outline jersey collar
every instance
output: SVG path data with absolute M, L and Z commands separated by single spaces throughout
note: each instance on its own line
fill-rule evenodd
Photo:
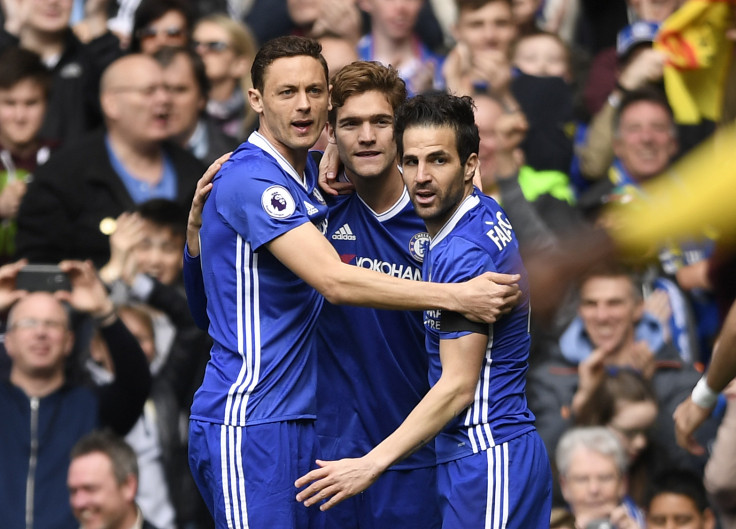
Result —
M 260 148 L 274 158 L 282 169 L 287 173 L 302 187 L 307 191 L 309 191 L 306 180 L 306 169 L 305 172 L 305 177 L 303 178 L 299 175 L 295 169 L 277 149 L 262 135 L 258 131 L 254 131 L 248 138 L 248 142 Z
M 445 224 L 430 241 L 430 250 L 434 247 L 446 237 L 450 234 L 462 217 L 469 211 L 479 204 L 480 200 L 478 196 L 474 194 L 472 194 L 465 198 L 450 218 Z

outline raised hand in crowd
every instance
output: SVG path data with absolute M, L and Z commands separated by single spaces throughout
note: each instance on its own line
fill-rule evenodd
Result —
M 136 260 L 133 254 L 133 249 L 144 239 L 144 222 L 138 214 L 129 212 L 124 212 L 117 218 L 115 231 L 110 236 L 110 260 L 100 269 L 100 276 L 106 284 L 110 284 L 117 280 L 121 279 L 127 283 L 132 281 L 136 273 Z
M 12 35 L 18 35 L 27 22 L 31 12 L 32 2 L 25 0 L 1 0 L 0 4 L 5 17 L 5 22 L 4 29 Z
M 16 262 L 7 264 L 0 267 L 0 311 L 7 311 L 14 303 L 28 293 L 25 290 L 16 290 L 16 279 L 19 271 L 27 264 L 27 260 L 23 259 Z
M 86 43 L 91 41 L 107 32 L 108 10 L 109 0 L 86 0 L 84 3 L 84 18 L 72 28 L 76 35 L 81 41 Z
M 318 17 L 315 21 L 310 32 L 310 36 L 316 38 L 326 34 L 335 34 L 339 37 L 347 39 L 356 44 L 360 37 L 362 29 L 362 20 L 360 12 L 354 0 L 322 0 Z
M 647 84 L 662 80 L 666 58 L 665 54 L 658 50 L 651 48 L 647 48 L 642 50 L 623 70 L 619 76 L 618 83 L 623 89 L 631 91 L 641 88 Z
M 103 318 L 114 315 L 114 306 L 102 281 L 99 277 L 95 268 L 90 260 L 82 261 L 65 260 L 59 263 L 59 267 L 69 278 L 71 286 L 71 291 L 58 290 L 54 295 L 58 300 L 68 302 L 71 307 L 81 312 L 87 313 L 95 318 Z
M 524 162 L 524 156 L 520 147 L 526 135 L 528 128 L 528 123 L 524 114 L 520 111 L 503 114 L 498 118 L 495 129 L 496 139 L 496 178 L 507 178 L 514 177 Z

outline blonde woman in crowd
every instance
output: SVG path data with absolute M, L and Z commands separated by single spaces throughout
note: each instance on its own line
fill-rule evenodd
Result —
M 194 28 L 193 37 L 193 45 L 204 61 L 208 78 L 210 82 L 210 89 L 206 112 L 219 127 L 229 136 L 244 140 L 255 127 L 256 116 L 246 101 L 247 90 L 252 87 L 250 76 L 250 68 L 257 49 L 255 41 L 249 29 L 242 23 L 222 14 L 213 14 L 200 19 Z

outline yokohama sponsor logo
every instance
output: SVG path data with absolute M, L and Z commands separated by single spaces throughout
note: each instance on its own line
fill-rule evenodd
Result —
M 365 268 L 398 278 L 422 281 L 421 269 L 415 267 L 396 264 L 366 257 L 357 257 L 354 265 Z

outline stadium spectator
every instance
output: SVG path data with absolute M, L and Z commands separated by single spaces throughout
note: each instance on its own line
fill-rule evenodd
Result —
M 69 501 L 79 524 L 80 529 L 96 529 L 102 527 L 109 529 L 161 529 L 153 526 L 143 517 L 135 501 L 137 490 L 140 482 L 136 454 L 122 439 L 108 432 L 93 432 L 79 440 L 71 450 L 67 484 L 69 491 Z
M 209 84 L 202 59 L 195 51 L 188 48 L 177 48 L 163 47 L 155 53 L 154 57 L 163 69 L 164 82 L 171 95 L 171 105 L 168 117 L 169 139 L 186 149 L 205 164 L 211 163 L 224 153 L 232 151 L 240 142 L 224 134 L 205 113 Z
M 25 193 L 27 184 L 36 168 L 46 162 L 52 150 L 58 144 L 40 138 L 39 134 L 46 112 L 51 80 L 50 76 L 38 55 L 31 51 L 17 47 L 11 47 L 4 51 L 0 57 L 0 150 L 0 217 L 2 221 L 0 228 L 0 263 L 11 261 L 15 255 L 15 246 L 16 218 L 22 197 Z
M 394 2 L 390 0 L 359 0 L 360 7 L 369 14 L 371 22 L 371 32 L 363 37 L 358 44 L 358 55 L 361 60 L 376 61 L 395 67 L 406 83 L 410 96 L 432 90 L 442 90 L 445 85 L 442 73 L 442 58 L 434 53 L 421 42 L 415 33 L 415 28 L 423 0 L 404 0 L 400 2 Z
M 20 300 L 10 309 L 4 343 L 11 363 L 10 381 L 0 384 L 0 412 L 3 416 L 3 427 L 0 431 L 0 447 L 5 462 L 0 477 L 0 502 L 7 527 L 53 527 L 72 529 L 77 527 L 69 506 L 66 478 L 69 452 L 76 441 L 97 427 L 109 427 L 121 435 L 130 430 L 141 412 L 151 384 L 151 380 L 144 355 L 138 343 L 119 319 L 104 287 L 91 264 L 65 260 L 59 267 L 69 276 L 71 291 L 53 294 L 46 292 L 29 293 L 14 290 L 16 276 L 23 263 L 10 264 L 0 268 L 0 300 L 5 311 L 13 300 Z M 96 319 L 102 336 L 109 348 L 117 377 L 110 383 L 93 389 L 68 383 L 65 374 L 65 361 L 73 346 L 74 337 L 69 327 L 69 316 L 57 298 L 68 301 L 71 307 Z
M 653 483 L 646 506 L 646 515 L 647 527 L 651 529 L 661 529 L 673 527 L 685 527 L 689 529 L 714 529 L 716 525 L 716 519 L 712 510 L 709 506 L 707 497 L 700 476 L 691 472 L 675 468 L 653 477 Z
M 652 437 L 666 461 L 677 461 L 681 465 L 702 471 L 706 459 L 691 457 L 675 445 L 672 415 L 675 408 L 686 396 L 700 376 L 691 363 L 683 361 L 673 344 L 664 340 L 662 323 L 644 310 L 641 287 L 628 272 L 614 265 L 604 265 L 590 271 L 580 280 L 578 315 L 567 328 L 557 343 L 547 343 L 541 346 L 548 359 L 531 369 L 528 390 L 530 406 L 537 418 L 537 425 L 550 451 L 554 450 L 559 438 L 570 422 L 577 402 L 588 401 L 607 369 L 634 369 L 652 383 L 659 409 Z M 707 440 L 714 437 L 718 420 L 714 420 L 701 433 Z
M 189 45 L 195 18 L 191 3 L 186 0 L 142 0 L 135 12 L 130 48 L 131 52 L 152 55 L 158 50 L 165 46 L 178 47 Z
M 41 137 L 65 143 L 75 142 L 78 137 L 100 125 L 102 121 L 99 105 L 99 82 L 102 71 L 114 60 L 122 54 L 118 39 L 105 29 L 104 23 L 94 34 L 88 35 L 89 42 L 83 43 L 76 37 L 69 24 L 73 0 L 40 0 L 31 6 L 21 2 L 4 3 L 5 24 L 0 33 L 0 50 L 16 44 L 37 53 L 53 76 L 47 110 L 41 132 Z
M 587 529 L 591 527 L 616 527 L 630 529 L 643 529 L 645 526 L 643 514 L 640 509 L 627 495 L 626 472 L 626 453 L 613 433 L 604 427 L 579 427 L 567 431 L 560 440 L 556 450 L 556 461 L 562 493 L 575 520 L 576 529 Z M 609 525 L 600 525 L 605 521 Z
M 210 88 L 208 94 L 206 112 L 210 119 L 227 135 L 243 142 L 255 126 L 256 116 L 246 100 L 247 90 L 252 87 L 250 76 L 250 68 L 257 49 L 255 41 L 250 31 L 245 25 L 222 14 L 215 14 L 201 18 L 195 25 L 192 44 L 204 62 Z
M 18 218 L 18 254 L 39 262 L 55 262 L 64 258 L 91 259 L 101 267 L 110 256 L 108 237 L 115 229 L 115 218 L 135 204 L 156 197 L 174 200 L 183 205 L 189 202 L 203 167 L 198 160 L 178 146 L 163 142 L 169 134 L 168 120 L 172 100 L 164 82 L 162 68 L 152 59 L 146 55 L 134 54 L 119 59 L 108 68 L 102 80 L 101 99 L 107 127 L 73 146 L 58 152 L 36 174 L 22 202 Z

